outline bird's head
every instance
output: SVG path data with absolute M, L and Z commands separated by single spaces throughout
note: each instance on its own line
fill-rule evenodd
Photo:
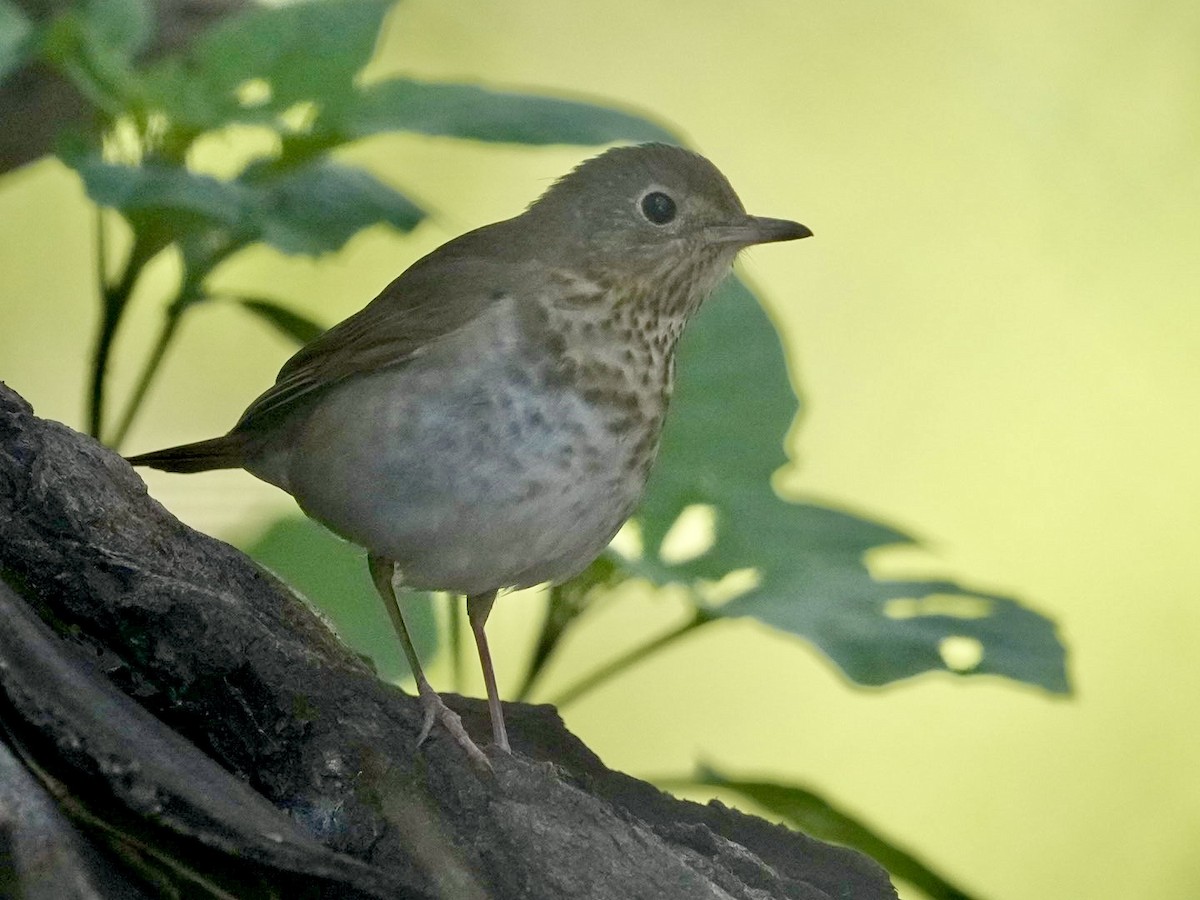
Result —
M 725 176 L 708 159 L 686 149 L 663 143 L 614 148 L 586 161 L 557 182 L 520 217 L 545 248 L 558 259 L 569 258 L 592 273 L 645 278 L 668 277 L 671 272 L 689 271 L 707 291 L 723 276 L 738 252 L 749 245 L 808 237 L 813 232 L 797 222 L 749 215 Z

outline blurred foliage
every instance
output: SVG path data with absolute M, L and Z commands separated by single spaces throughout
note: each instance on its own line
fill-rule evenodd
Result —
M 701 765 L 693 779 L 679 783 L 689 788 L 699 785 L 715 788 L 745 797 L 803 832 L 826 841 L 854 848 L 871 856 L 891 873 L 918 887 L 933 900 L 972 900 L 972 896 L 948 881 L 916 857 L 853 816 L 839 809 L 809 789 L 800 786 L 731 778 L 709 766 Z
M 139 55 L 155 25 L 147 0 L 82 1 L 49 19 L 35 21 L 9 0 L 0 0 L 0 79 L 30 63 L 46 64 L 72 82 L 93 107 L 95 123 L 63 138 L 58 155 L 78 173 L 91 199 L 120 213 L 132 234 L 121 271 L 107 272 L 107 225 L 99 216 L 97 280 L 103 315 L 96 337 L 89 394 L 91 432 L 115 445 L 125 436 L 188 310 L 211 301 L 233 302 L 301 344 L 321 329 L 274 297 L 216 295 L 208 277 L 234 254 L 257 243 L 309 257 L 337 250 L 362 229 L 381 224 L 406 232 L 421 223 L 425 212 L 396 186 L 330 156 L 348 143 L 383 131 L 405 131 L 474 141 L 598 145 L 619 141 L 675 140 L 669 130 L 640 116 L 592 103 L 399 77 L 363 84 L 357 78 L 372 53 L 391 0 L 328 0 L 250 9 L 212 28 L 186 48 L 146 63 Z M 545 621 L 520 692 L 524 697 L 542 676 L 565 635 L 630 578 L 684 588 L 695 612 L 685 624 L 630 649 L 559 695 L 564 703 L 672 641 L 710 623 L 744 615 L 808 640 L 858 684 L 881 685 L 928 671 L 1000 675 L 1059 693 L 1068 691 L 1064 652 L 1052 622 L 1010 598 L 944 581 L 881 581 L 872 577 L 864 558 L 873 548 L 914 543 L 903 532 L 842 511 L 782 498 L 772 489 L 772 476 L 786 462 L 782 441 L 799 408 L 776 331 L 745 285 L 732 278 L 689 328 L 680 347 L 679 383 L 649 495 L 636 517 L 641 552 L 609 552 L 574 581 L 551 588 Z M 338 610 L 377 608 L 359 553 L 299 520 L 277 523 L 251 551 L 332 614 L 349 640 L 381 660 L 385 676 L 402 672 L 403 661 L 378 641 L 382 619 L 360 632 Z M 107 411 L 106 380 L 118 330 L 147 263 L 170 247 L 182 261 L 182 278 L 165 304 L 159 336 L 115 425 Z M 740 790 L 814 833 L 857 844 L 920 884 L 918 863 L 800 788 L 731 782 L 708 772 L 699 781 Z M 250 160 L 230 179 L 217 178 L 189 168 L 189 153 L 199 138 L 234 125 L 251 125 L 273 133 L 274 151 Z M 669 546 L 682 515 L 711 522 L 711 541 L 681 554 Z M 437 644 L 426 602 L 417 637 L 427 655 Z

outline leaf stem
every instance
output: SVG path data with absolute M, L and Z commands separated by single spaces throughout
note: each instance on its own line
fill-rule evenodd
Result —
M 549 589 L 542 629 L 534 649 L 531 654 L 526 672 L 522 682 L 514 697 L 515 701 L 526 702 L 534 686 L 540 678 L 562 634 L 563 628 L 556 626 L 554 614 L 555 604 L 561 598 L 562 585 L 552 585 Z
M 597 595 L 597 588 L 606 587 L 610 588 L 626 579 L 629 575 L 628 562 L 610 552 L 596 559 L 581 573 L 568 582 L 550 586 L 546 600 L 541 631 L 530 655 L 525 676 L 514 699 L 524 702 L 532 692 L 535 685 L 541 678 L 568 632 L 574 628 L 603 592 Z
M 134 391 L 130 397 L 109 445 L 116 448 L 123 443 L 142 404 L 150 386 L 156 376 L 165 356 L 167 350 L 177 331 L 184 307 L 174 302 L 168 308 L 154 346 L 144 366 Z
M 106 326 L 111 332 L 115 327 L 108 324 L 108 288 L 107 241 L 102 207 L 97 206 L 95 210 L 97 295 L 101 303 L 101 323 L 97 335 L 97 343 L 93 353 L 93 364 L 88 396 L 88 406 L 86 413 L 88 420 L 89 433 L 92 437 L 99 438 L 103 415 L 104 373 L 108 353 L 106 345 L 101 357 L 101 342 Z M 111 343 L 112 335 L 108 334 L 107 343 Z
M 215 249 L 209 251 L 205 257 L 189 262 L 185 251 L 185 269 L 179 289 L 173 300 L 168 304 L 159 334 L 109 445 L 116 447 L 123 443 L 161 366 L 167 350 L 176 334 L 183 313 L 194 304 L 210 299 L 202 286 L 203 281 L 214 268 L 243 245 L 239 242 L 230 240 Z
M 713 617 L 702 610 L 698 608 L 692 617 L 676 628 L 663 634 L 644 644 L 636 647 L 613 660 L 601 666 L 588 675 L 579 680 L 550 700 L 551 704 L 560 708 L 566 706 L 608 679 L 708 622 L 712 621 Z
M 88 398 L 87 416 L 90 435 L 98 439 L 102 436 L 105 400 L 105 385 L 112 348 L 119 325 L 137 280 L 151 255 L 143 242 L 136 238 L 117 284 L 109 285 L 105 260 L 106 244 L 102 211 L 97 212 L 98 237 L 97 242 L 98 285 L 101 302 L 101 319 L 93 351 Z

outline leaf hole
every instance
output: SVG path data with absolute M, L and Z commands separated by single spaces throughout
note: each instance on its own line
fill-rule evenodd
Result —
M 702 600 L 709 606 L 719 606 L 747 593 L 757 588 L 762 582 L 761 571 L 753 566 L 732 570 L 716 581 L 702 581 L 697 586 L 697 590 Z
M 981 619 L 992 615 L 992 602 L 982 597 L 960 594 L 932 594 L 918 598 L 895 598 L 887 601 L 883 609 L 884 615 L 892 619 L 901 620 L 929 616 L 946 616 L 962 619 Z
M 644 555 L 644 545 L 640 523 L 631 519 L 625 523 L 611 541 L 610 548 L 622 557 L 632 560 L 641 559 Z
M 945 665 L 953 671 L 961 673 L 969 672 L 977 668 L 984 658 L 984 645 L 976 638 L 958 635 L 953 635 L 943 638 L 938 645 L 938 651 Z
M 263 106 L 270 102 L 273 96 L 273 88 L 268 80 L 261 78 L 253 78 L 245 80 L 234 89 L 234 95 L 240 105 L 244 108 L 253 108 Z
M 691 504 L 683 509 L 663 538 L 659 550 L 659 556 L 662 561 L 670 565 L 680 564 L 699 557 L 711 549 L 715 542 L 717 517 L 715 508 L 709 504 Z
M 313 101 L 300 101 L 289 107 L 278 115 L 277 120 L 284 129 L 293 133 L 307 133 L 311 131 L 318 117 L 321 108 Z
M 139 165 L 143 155 L 144 143 L 141 131 L 136 123 L 130 117 L 120 117 L 101 139 L 104 161 L 132 165 Z

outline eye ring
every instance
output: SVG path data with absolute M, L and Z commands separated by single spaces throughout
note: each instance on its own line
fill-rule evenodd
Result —
M 668 195 L 660 191 L 653 191 L 646 194 L 640 202 L 640 208 L 644 217 L 653 224 L 661 226 L 669 223 L 674 220 L 677 214 L 676 202 Z

